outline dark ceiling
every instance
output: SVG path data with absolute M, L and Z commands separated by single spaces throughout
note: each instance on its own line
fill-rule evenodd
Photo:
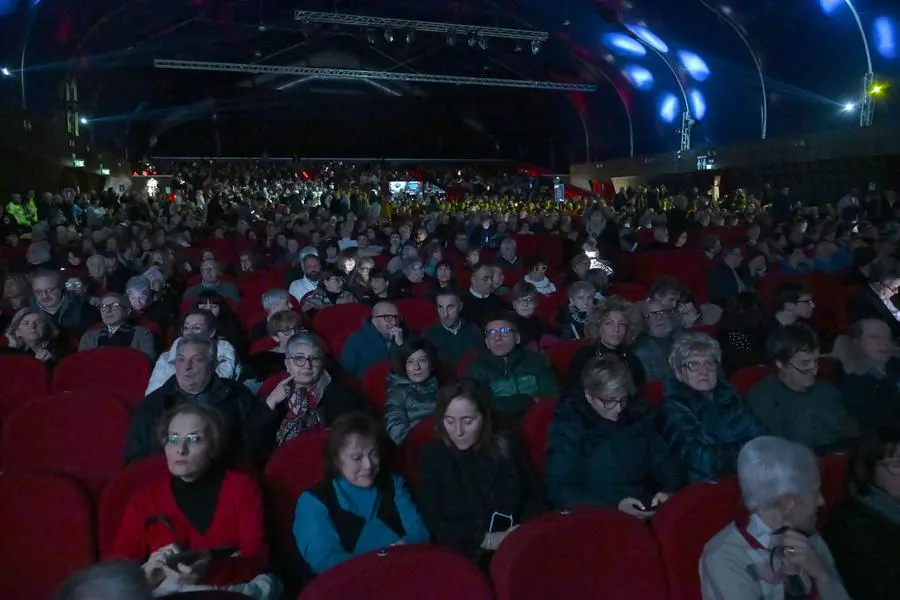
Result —
M 636 153 L 643 154 L 677 149 L 677 124 L 665 124 L 657 117 L 660 92 L 677 90 L 676 80 L 664 62 L 651 54 L 640 60 L 655 77 L 656 88 L 648 93 L 634 89 L 620 73 L 630 60 L 600 43 L 603 34 L 620 29 L 614 22 L 643 22 L 674 48 L 689 48 L 707 60 L 713 74 L 701 87 L 709 108 L 707 118 L 694 129 L 695 147 L 759 138 L 759 82 L 742 40 L 701 0 L 473 0 L 416 2 L 412 0 L 295 1 L 263 0 L 91 0 L 78 6 L 62 0 L 0 0 L 1 64 L 11 66 L 14 76 L 0 80 L 3 101 L 18 103 L 21 90 L 15 85 L 25 43 L 24 77 L 28 109 L 48 112 L 62 108 L 62 81 L 74 75 L 81 91 L 80 108 L 98 142 L 153 154 L 349 156 L 451 156 L 519 158 L 559 167 L 577 161 L 627 155 L 629 148 L 625 103 L 632 115 Z M 858 31 L 849 15 L 839 11 L 827 17 L 814 0 L 709 0 L 739 23 L 761 60 L 768 80 L 769 137 L 852 126 L 854 118 L 839 114 L 839 103 L 858 93 L 865 67 Z M 343 68 L 595 83 L 597 92 L 579 93 L 421 83 L 308 79 L 302 77 L 154 69 L 153 58 Z M 536 55 L 510 41 L 493 39 L 486 50 L 460 42 L 450 48 L 442 37 L 421 33 L 409 44 L 400 31 L 389 44 L 378 30 L 371 44 L 365 28 L 294 22 L 294 8 L 322 11 L 548 31 L 551 38 Z M 855 0 L 868 29 L 878 16 L 900 15 L 892 0 Z M 900 61 L 876 58 L 876 72 L 887 81 L 897 73 Z M 877 108 L 878 119 L 891 119 L 897 103 L 889 96 Z

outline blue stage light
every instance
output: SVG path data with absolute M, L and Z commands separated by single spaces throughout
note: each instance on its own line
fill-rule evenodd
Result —
M 673 123 L 679 115 L 680 111 L 680 103 L 678 99 L 673 93 L 667 92 L 661 96 L 659 106 L 659 116 L 661 120 L 667 123 Z
M 669 49 L 666 43 L 658 36 L 645 27 L 638 25 L 626 25 L 627 29 L 645 43 L 661 53 L 667 53 Z
M 644 91 L 652 89 L 654 85 L 654 79 L 653 75 L 649 70 L 642 66 L 630 64 L 623 69 L 623 74 L 634 87 L 639 90 Z
M 647 51 L 645 47 L 638 41 L 622 33 L 609 33 L 603 36 L 602 41 L 606 46 L 622 55 L 632 57 L 642 57 L 646 55 Z
M 897 53 L 896 32 L 895 27 L 892 21 L 887 17 L 880 17 L 875 20 L 873 25 L 875 44 L 878 53 L 884 58 L 889 59 L 893 59 L 897 58 L 898 52 Z
M 688 96 L 691 107 L 691 111 L 695 119 L 699 121 L 705 117 L 707 110 L 707 105 L 704 97 L 700 91 L 695 89 L 689 91 Z
M 829 15 L 836 11 L 841 5 L 845 3 L 845 0 L 818 0 L 821 8 L 825 14 Z
M 711 72 L 707 64 L 700 56 L 693 52 L 684 50 L 679 50 L 678 55 L 679 59 L 683 67 L 693 79 L 700 82 L 704 81 L 710 76 Z

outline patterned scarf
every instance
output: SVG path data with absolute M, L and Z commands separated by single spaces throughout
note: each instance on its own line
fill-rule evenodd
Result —
M 277 443 L 279 447 L 306 431 L 319 425 L 320 421 L 317 408 L 318 400 L 311 388 L 305 389 L 295 389 L 288 400 L 288 411 L 283 420 L 276 435 Z

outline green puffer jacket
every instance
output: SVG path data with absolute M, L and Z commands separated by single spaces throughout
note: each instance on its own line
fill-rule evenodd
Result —
M 546 355 L 520 347 L 516 347 L 507 357 L 498 357 L 485 348 L 466 371 L 466 377 L 482 382 L 489 386 L 492 392 L 492 407 L 499 413 L 517 417 L 522 415 L 533 403 L 535 398 L 559 395 L 559 389 L 555 374 Z

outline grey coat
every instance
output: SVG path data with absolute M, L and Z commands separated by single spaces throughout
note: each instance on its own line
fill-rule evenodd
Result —
M 130 347 L 139 350 L 148 356 L 151 361 L 155 361 L 157 356 L 155 340 L 153 335 L 148 329 L 138 326 L 129 326 L 134 332 Z M 106 327 L 99 327 L 87 331 L 81 338 L 79 345 L 79 351 L 94 349 L 98 347 L 99 337 Z

